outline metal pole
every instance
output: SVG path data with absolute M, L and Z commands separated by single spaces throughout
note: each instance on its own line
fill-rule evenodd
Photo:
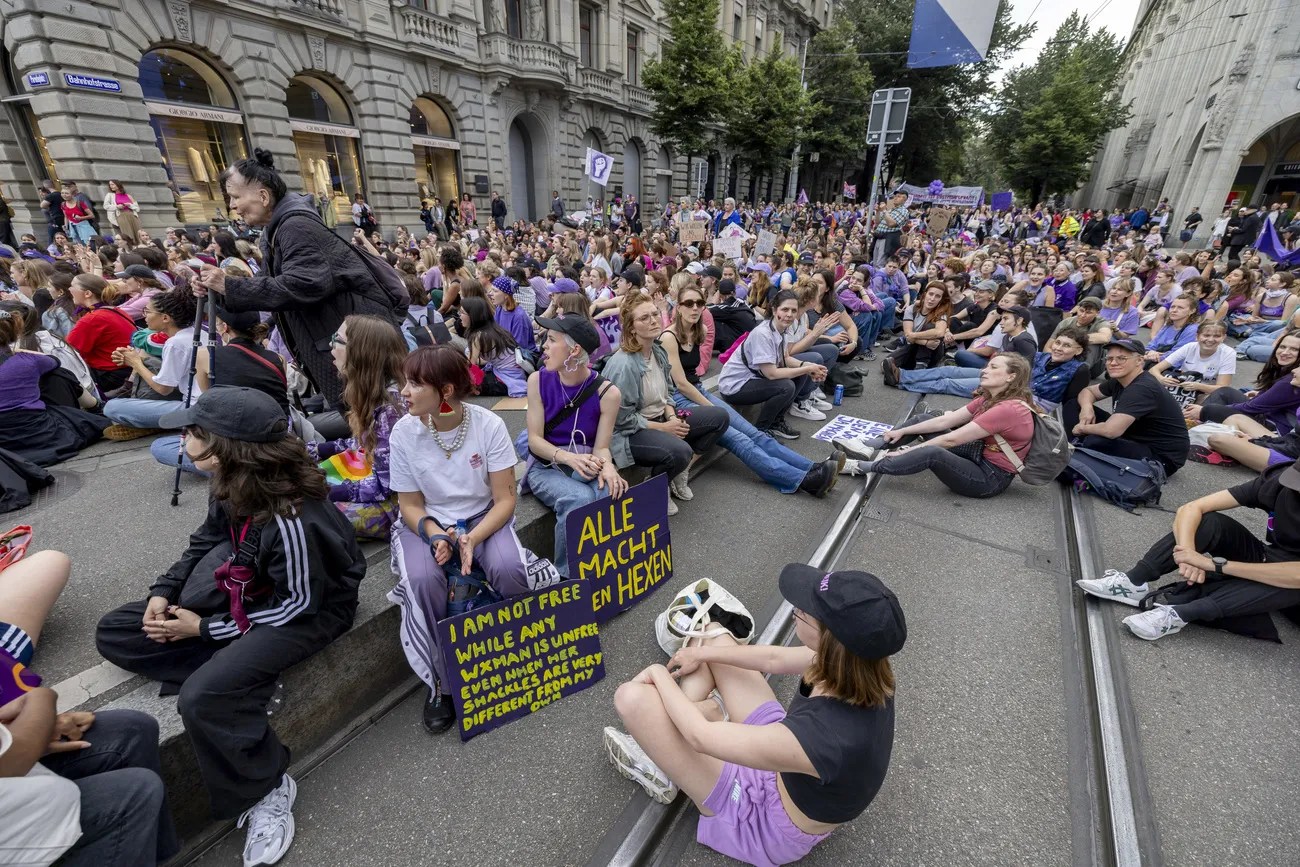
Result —
M 799 165 L 801 150 L 801 141 L 798 130 L 792 156 L 788 187 L 787 188 L 788 195 L 791 200 L 797 199 L 798 192 Z M 803 91 L 807 92 L 806 77 L 806 65 L 808 40 L 804 39 L 801 46 L 801 87 Z
M 872 178 L 871 192 L 869 201 L 867 229 L 869 235 L 874 230 L 877 211 L 877 199 L 879 188 L 879 182 L 882 168 L 885 146 L 883 142 L 884 137 L 882 133 L 880 142 L 877 147 L 877 153 Z

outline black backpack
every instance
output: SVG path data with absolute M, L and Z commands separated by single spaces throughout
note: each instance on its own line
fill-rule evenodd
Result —
M 861 370 L 849 368 L 838 365 L 830 369 L 827 375 L 827 390 L 833 390 L 837 386 L 844 386 L 843 396 L 854 397 L 861 396 L 864 392 L 864 376 Z
M 1158 507 L 1161 497 L 1161 490 L 1168 477 L 1161 462 L 1149 459 L 1120 457 L 1076 446 L 1062 477 L 1116 505 L 1131 512 L 1142 506 Z

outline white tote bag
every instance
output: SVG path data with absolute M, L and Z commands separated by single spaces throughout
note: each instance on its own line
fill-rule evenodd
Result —
M 677 593 L 668 608 L 657 616 L 655 623 L 656 637 L 661 648 L 670 656 L 674 655 L 688 639 L 703 639 L 729 633 L 741 644 L 747 644 L 753 640 L 755 628 L 753 616 L 736 597 L 712 579 L 704 578 L 692 582 Z M 710 612 L 715 606 L 744 619 L 748 625 L 748 632 L 743 636 L 711 620 Z

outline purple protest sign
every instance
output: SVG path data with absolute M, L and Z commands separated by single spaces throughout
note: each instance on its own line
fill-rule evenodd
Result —
M 555 701 L 589 687 L 604 677 L 603 656 L 587 582 L 567 581 L 438 622 L 439 640 L 446 664 L 448 682 L 443 686 L 452 696 L 463 741 L 538 710 Z
M 593 609 L 600 624 L 635 604 L 672 576 L 672 550 L 667 516 L 668 496 L 667 476 L 659 475 L 631 488 L 619 499 L 606 498 L 569 512 L 566 529 L 571 577 L 590 582 Z

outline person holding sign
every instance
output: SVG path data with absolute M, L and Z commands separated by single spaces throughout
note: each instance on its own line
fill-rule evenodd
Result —
M 880 790 L 888 770 L 894 735 L 894 678 L 889 658 L 904 646 L 907 626 L 897 598 L 876 576 L 858 571 L 823 572 L 803 564 L 790 564 L 780 573 L 780 592 L 793 606 L 800 647 L 739 646 L 728 633 L 679 650 L 667 665 L 653 664 L 617 690 L 614 703 L 628 733 L 609 727 L 604 732 L 607 755 L 620 773 L 642 786 L 654 800 L 669 804 L 681 788 L 700 809 L 697 842 L 744 863 L 766 867 L 799 861 L 838 827 L 862 814 Z M 799 689 L 787 711 L 778 702 L 764 674 L 801 675 Z M 723 707 L 707 698 L 716 687 Z
M 601 345 L 598 331 L 586 316 L 561 314 L 557 319 L 538 318 L 538 323 L 546 330 L 543 367 L 529 377 L 527 418 L 528 464 L 524 483 L 539 499 L 556 513 L 554 560 L 559 574 L 568 577 L 567 521 L 570 511 L 607 496 L 620 497 L 629 487 L 619 473 L 610 449 L 621 400 L 620 390 L 591 369 L 590 357 Z
M 449 583 L 445 569 L 456 547 L 464 574 L 477 565 L 491 587 L 502 596 L 515 596 L 529 591 L 526 562 L 529 557 L 515 533 L 513 521 L 517 498 L 514 468 L 518 460 L 503 420 L 488 409 L 464 402 L 472 390 L 468 359 L 448 345 L 418 348 L 405 359 L 406 386 L 401 391 L 409 413 L 395 424 L 390 436 L 390 487 L 397 494 L 401 520 L 394 528 L 392 558 L 400 579 L 388 598 L 401 606 L 401 633 L 408 662 L 430 691 L 423 710 L 423 725 L 432 735 L 450 729 L 456 718 L 451 696 L 440 691 L 447 681 L 443 656 L 438 643 L 436 623 L 447 615 Z M 457 531 L 458 522 L 464 522 L 465 530 Z

